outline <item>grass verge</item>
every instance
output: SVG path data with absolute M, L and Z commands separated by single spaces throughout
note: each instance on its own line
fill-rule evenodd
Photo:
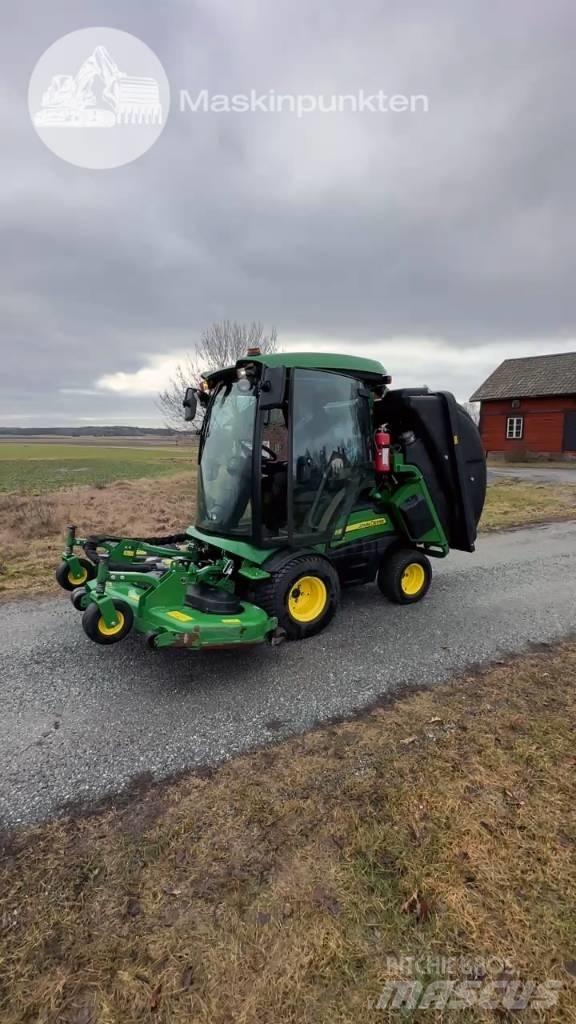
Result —
M 576 476 L 574 484 L 553 484 L 523 481 L 514 479 L 498 480 L 491 482 L 488 487 L 486 501 L 481 523 L 481 530 L 485 531 L 508 528 L 546 522 L 568 520 L 576 517 Z
M 184 472 L 174 473 L 159 480 L 145 479 L 116 481 L 105 487 L 77 487 L 42 495 L 16 494 L 0 494 L 0 596 L 14 596 L 55 591 L 54 570 L 61 557 L 65 527 L 69 523 L 77 523 L 80 536 L 108 531 L 112 534 L 144 536 L 163 535 L 184 530 L 193 519 L 195 503 L 195 468 Z
M 514 526 L 528 526 L 532 523 L 557 521 L 576 518 L 576 485 L 569 483 L 564 484 L 528 482 L 524 480 L 508 479 L 489 482 L 481 525 L 481 530 L 504 529 Z
M 425 963 L 425 979 L 435 978 L 433 964 L 442 956 L 506 964 L 504 976 L 561 981 L 563 988 L 557 1008 L 521 1014 L 525 1021 L 575 1022 L 576 848 L 574 731 L 576 727 L 576 642 L 402 699 L 353 722 L 330 726 L 233 761 L 209 775 L 149 788 L 143 795 L 93 816 L 56 822 L 7 837 L 0 867 L 0 1009 L 2 1024 L 105 1024 L 151 1020 L 164 1024 L 257 1024 L 422 1020 L 422 1014 L 379 1011 L 374 1005 L 387 979 L 387 957 L 415 956 Z M 458 1013 L 458 1021 L 516 1020 L 517 1015 L 474 1007 Z

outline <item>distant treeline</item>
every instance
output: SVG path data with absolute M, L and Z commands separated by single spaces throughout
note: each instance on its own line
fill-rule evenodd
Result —
M 75 437 L 79 436 L 102 437 L 170 436 L 176 435 L 177 431 L 166 428 L 154 428 L 123 426 L 83 426 L 81 427 L 0 427 L 0 436 L 68 436 Z

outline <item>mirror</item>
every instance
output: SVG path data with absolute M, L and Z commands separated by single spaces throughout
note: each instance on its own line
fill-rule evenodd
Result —
M 185 421 L 189 422 L 194 420 L 197 410 L 197 396 L 196 389 L 189 386 L 186 390 L 183 402 L 184 412 L 184 417 Z
M 285 398 L 285 393 L 286 371 L 284 367 L 268 367 L 263 370 L 261 389 L 260 408 L 265 409 L 277 408 L 282 406 Z

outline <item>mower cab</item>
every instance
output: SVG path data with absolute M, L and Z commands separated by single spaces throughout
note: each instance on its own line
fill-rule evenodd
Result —
M 292 353 L 267 355 L 251 352 L 234 366 L 206 375 L 200 389 L 188 389 L 183 401 L 187 420 L 195 420 L 199 404 L 204 414 L 198 444 L 197 521 L 183 533 L 161 538 L 114 538 L 103 535 L 80 540 L 71 526 L 57 578 L 82 614 L 86 634 L 101 645 L 118 642 L 133 628 L 147 636 L 150 647 L 181 645 L 196 649 L 305 638 L 325 628 L 337 610 L 341 586 L 375 581 L 384 597 L 401 604 L 414 604 L 426 594 L 432 578 L 430 557 L 446 557 L 451 547 L 472 552 L 486 489 L 485 459 L 478 430 L 450 393 L 419 389 L 389 390 L 390 378 L 377 361 L 337 355 Z

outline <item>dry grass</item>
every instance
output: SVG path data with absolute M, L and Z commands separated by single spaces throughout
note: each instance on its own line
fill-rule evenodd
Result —
M 0 494 L 0 597 L 54 591 L 53 573 L 61 555 L 65 526 L 71 522 L 76 523 L 83 534 L 106 530 L 123 535 L 150 535 L 181 531 L 194 519 L 195 497 L 195 470 L 159 479 L 119 481 L 99 487 L 81 486 L 39 495 L 16 493 Z M 491 530 L 576 517 L 576 487 L 569 485 L 551 485 L 508 480 L 491 483 L 488 488 L 486 505 L 481 524 L 481 530 Z
M 481 522 L 481 530 L 503 529 L 535 523 L 566 520 L 576 518 L 576 475 L 575 485 L 569 484 L 558 485 L 545 483 L 528 482 L 513 479 L 492 481 L 488 486 L 486 502 Z
M 108 531 L 113 534 L 142 536 L 178 532 L 186 528 L 193 519 L 195 500 L 195 472 L 190 471 L 165 478 L 115 482 L 102 487 L 79 487 L 53 492 L 47 495 L 0 494 L 0 595 L 11 596 L 49 591 L 54 589 L 53 573 L 61 554 L 66 524 L 76 523 L 82 534 Z
M 360 1021 L 424 1020 L 423 1014 L 390 1013 L 373 1008 L 386 978 L 387 955 L 501 957 L 524 979 L 560 979 L 565 987 L 557 1009 L 520 1014 L 523 1021 L 575 1022 L 576 848 L 574 731 L 576 727 L 576 643 L 403 699 L 352 723 L 331 726 L 226 764 L 212 775 L 161 786 L 96 816 L 54 823 L 19 834 L 7 842 L 0 870 L 0 1018 L 3 1024 L 129 1024 L 154 1020 L 160 1024 L 356 1024 Z M 516 1015 L 476 1009 L 453 1014 L 431 1013 L 427 1020 L 473 1022 L 517 1019 Z

